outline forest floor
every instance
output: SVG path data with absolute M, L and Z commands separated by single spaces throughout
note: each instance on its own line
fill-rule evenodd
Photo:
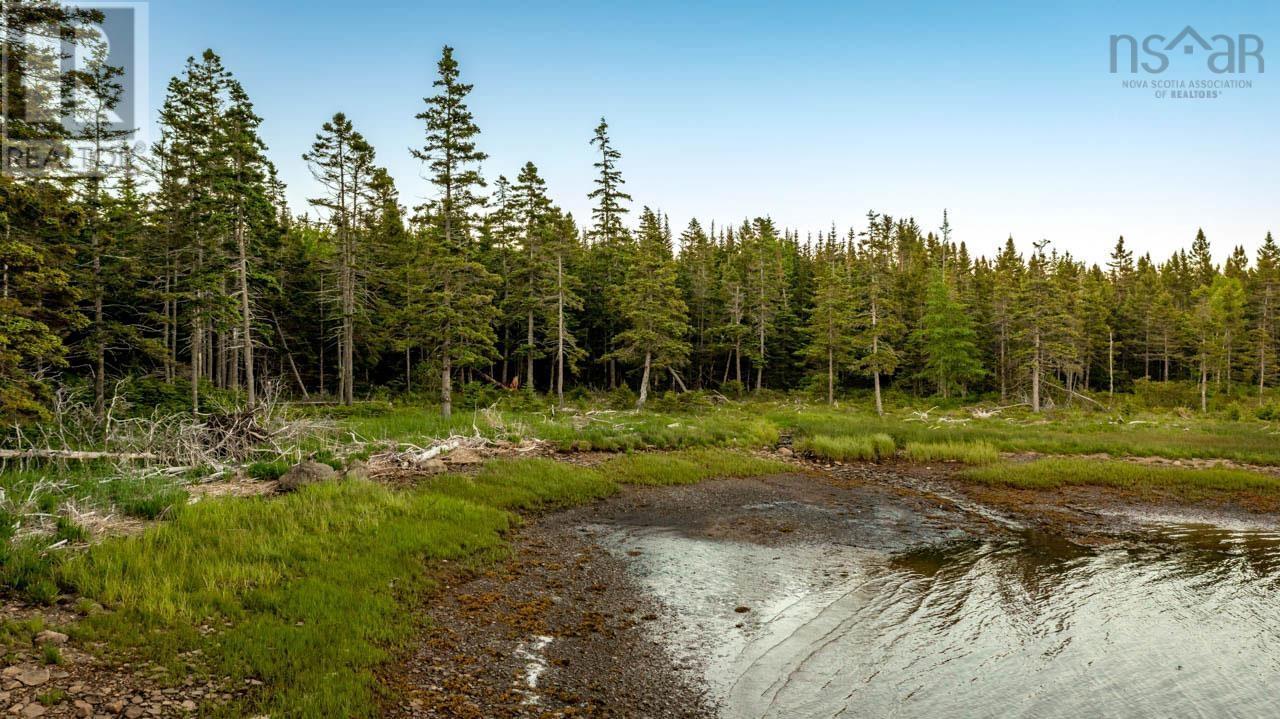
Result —
M 298 451 L 344 468 L 349 479 L 276 495 L 280 461 L 194 484 L 188 476 L 137 481 L 101 466 L 67 470 L 35 467 L 0 473 L 5 506 L 21 533 L 3 545 L 0 702 L 14 716 L 476 716 L 706 716 L 712 709 L 682 658 L 667 656 L 648 628 L 667 617 L 588 527 L 594 523 L 676 522 L 692 533 L 784 542 L 826 529 L 809 514 L 787 518 L 788 507 L 819 506 L 849 516 L 892 509 L 895 530 L 913 538 L 1004 531 L 1006 519 L 1067 534 L 1084 543 L 1114 541 L 1153 514 L 1222 516 L 1273 526 L 1280 522 L 1280 448 L 1272 422 L 1164 414 L 1120 415 L 1061 412 L 1047 417 L 967 408 L 900 411 L 888 417 L 788 402 L 632 411 L 581 408 L 567 411 L 478 411 L 443 423 L 425 407 L 369 409 L 335 417 L 336 433 Z M 413 460 L 449 438 L 467 438 L 465 461 Z M 754 502 L 783 508 L 767 520 L 741 510 Z

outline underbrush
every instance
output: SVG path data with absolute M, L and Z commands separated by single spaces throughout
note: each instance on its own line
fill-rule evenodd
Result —
M 842 436 L 818 435 L 801 438 L 795 442 L 795 449 L 800 452 L 824 459 L 841 462 L 856 461 L 880 462 L 895 457 L 897 446 L 893 437 L 884 433 L 877 433 L 866 436 Z
M 991 464 L 1000 460 L 1000 453 L 988 442 L 960 442 L 950 441 L 929 443 L 914 442 L 906 444 L 905 455 L 908 460 L 915 462 L 956 462 L 975 465 Z
M 1032 489 L 1053 489 L 1070 485 L 1085 485 L 1109 487 L 1129 490 L 1160 489 L 1186 495 L 1194 495 L 1206 492 L 1242 492 L 1269 495 L 1280 494 L 1280 478 L 1258 472 L 1231 468 L 1190 468 L 1149 465 L 1113 460 L 1045 459 L 1030 462 L 1010 463 L 966 470 L 960 476 L 968 480 L 993 485 Z

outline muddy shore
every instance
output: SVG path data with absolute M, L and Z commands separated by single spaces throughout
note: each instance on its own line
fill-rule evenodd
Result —
M 1043 492 L 992 489 L 953 481 L 953 467 L 851 465 L 811 467 L 794 474 L 743 480 L 718 480 L 685 487 L 629 487 L 617 496 L 592 505 L 533 519 L 515 535 L 512 561 L 485 575 L 453 582 L 422 607 L 433 622 L 405 670 L 389 682 L 396 701 L 391 714 L 404 717 L 716 717 L 721 699 L 741 689 L 727 681 L 720 687 L 704 663 L 730 660 L 748 650 L 763 619 L 752 584 L 795 582 L 794 567 L 813 547 L 826 547 L 816 575 L 803 579 L 819 592 L 850 580 L 839 563 L 860 552 L 895 553 L 947 543 L 990 542 L 1043 530 L 1079 546 L 1118 546 L 1140 531 L 1151 517 L 1173 517 L 1182 521 L 1280 526 L 1280 518 L 1231 503 L 1190 507 L 1171 496 L 1138 495 L 1088 488 Z M 657 568 L 671 558 L 657 556 L 668 537 L 679 537 L 683 552 L 698 542 L 751 547 L 758 577 L 715 577 L 718 559 L 672 579 Z M 695 596 L 698 606 L 674 606 L 670 596 Z M 665 602 L 660 581 L 687 585 L 667 588 Z M 714 592 L 702 583 L 719 583 Z

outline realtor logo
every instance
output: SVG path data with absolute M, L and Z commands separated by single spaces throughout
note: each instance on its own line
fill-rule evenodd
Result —
M 53 11 L 34 12 L 25 0 L 0 0 L 0 16 L 6 29 L 0 54 L 4 72 L 0 84 L 4 110 L 0 133 L 4 171 L 16 175 L 45 176 L 72 176 L 88 173 L 87 167 L 115 166 L 123 161 L 122 149 L 145 147 L 148 113 L 148 30 L 147 3 L 134 0 L 89 0 L 53 6 L 67 9 L 62 22 Z M 98 66 L 112 68 L 111 83 L 119 88 L 113 108 L 97 110 L 85 84 Z M 128 140 L 94 150 L 91 144 L 83 139 L 97 123 L 103 133 Z
M 1207 39 L 1193 27 L 1189 25 L 1171 39 L 1161 34 L 1148 35 L 1140 40 L 1131 35 L 1110 35 L 1110 72 L 1114 74 L 1122 72 L 1160 74 L 1171 68 L 1175 62 L 1171 57 L 1191 57 L 1197 60 L 1177 60 L 1180 69 L 1198 69 L 1202 66 L 1215 74 L 1265 73 L 1264 41 L 1256 34 L 1240 34 L 1236 35 L 1216 34 Z

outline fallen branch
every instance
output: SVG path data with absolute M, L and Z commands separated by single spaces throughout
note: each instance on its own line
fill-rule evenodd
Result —
M 117 452 L 64 450 L 31 448 L 33 449 L 0 449 L 0 459 L 52 459 L 78 461 L 110 460 L 125 461 L 157 461 L 161 458 L 157 454 L 142 452 Z

